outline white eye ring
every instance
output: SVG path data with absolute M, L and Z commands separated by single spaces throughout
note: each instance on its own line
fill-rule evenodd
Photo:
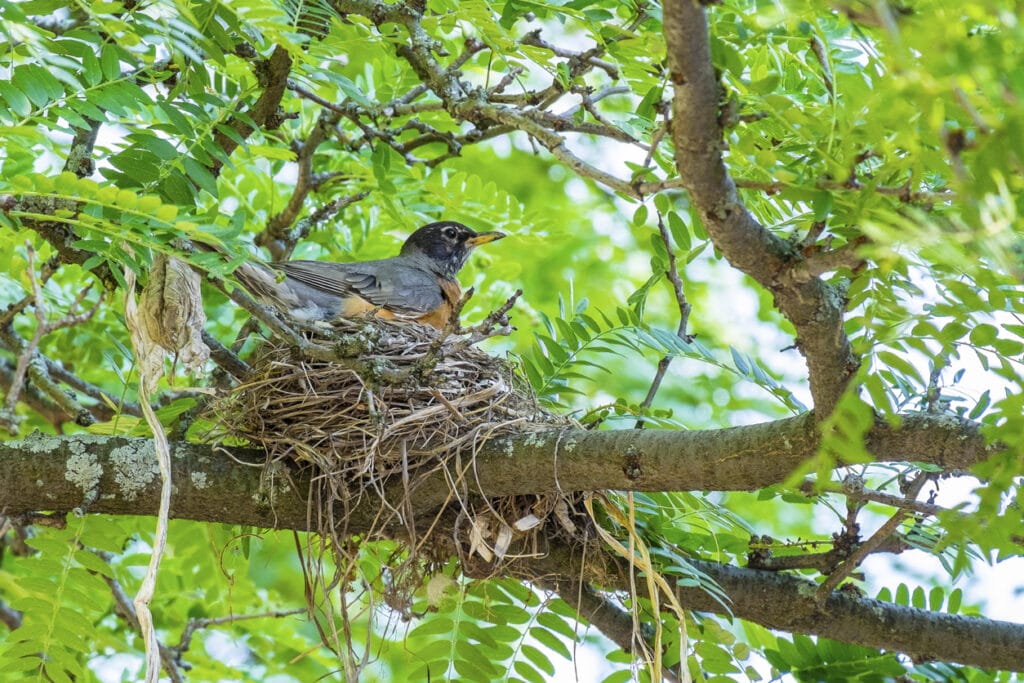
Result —
M 444 234 L 447 238 L 454 239 L 457 235 L 457 230 L 453 227 L 449 227 L 444 230 Z

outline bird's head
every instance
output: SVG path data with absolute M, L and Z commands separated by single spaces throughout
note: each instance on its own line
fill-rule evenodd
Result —
M 428 224 L 415 231 L 402 246 L 400 254 L 404 256 L 425 256 L 430 260 L 431 266 L 441 274 L 452 279 L 465 264 L 474 247 L 506 237 L 505 233 L 494 231 L 479 233 L 455 221 L 442 221 Z

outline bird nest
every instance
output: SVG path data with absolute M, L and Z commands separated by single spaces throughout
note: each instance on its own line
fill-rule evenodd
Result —
M 531 551 L 544 527 L 553 523 L 565 533 L 572 530 L 577 502 L 558 494 L 512 496 L 486 499 L 470 495 L 473 460 L 482 445 L 494 437 L 564 427 L 576 423 L 541 409 L 529 385 L 508 361 L 490 356 L 474 346 L 475 337 L 374 318 L 341 321 L 306 332 L 306 339 L 320 349 L 330 349 L 332 357 L 304 354 L 293 345 L 269 338 L 256 352 L 249 377 L 216 405 L 219 436 L 231 436 L 263 447 L 271 460 L 284 460 L 315 468 L 313 506 L 322 534 L 339 541 L 339 528 L 344 535 L 345 519 L 335 519 L 334 509 L 351 510 L 368 495 L 380 495 L 381 503 L 376 535 L 394 537 L 395 520 L 409 526 L 408 514 L 415 506 L 418 483 L 446 481 L 450 491 L 428 493 L 438 504 L 432 524 L 417 523 L 410 546 L 438 557 L 455 552 L 466 561 L 495 567 L 507 554 Z M 423 528 L 434 529 L 444 513 L 456 521 L 440 539 L 425 538 Z M 362 538 L 375 536 L 360 528 Z

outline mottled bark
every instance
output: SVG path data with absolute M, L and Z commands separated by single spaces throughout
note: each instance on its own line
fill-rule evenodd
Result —
M 640 490 L 754 489 L 778 482 L 817 447 L 814 417 L 805 416 L 766 424 L 703 432 L 652 431 L 591 432 L 566 430 L 492 440 L 477 454 L 476 477 L 465 483 L 492 496 L 555 490 L 631 489 Z M 733 615 L 780 630 L 822 635 L 838 640 L 980 666 L 1015 669 L 1024 661 L 1024 625 L 917 610 L 835 592 L 822 605 L 815 601 L 816 584 L 795 576 L 693 560 L 695 566 L 718 582 L 730 599 Z M 159 480 L 149 439 L 78 435 L 65 437 L 37 436 L 18 442 L 0 442 L 0 509 L 12 516 L 44 511 L 153 515 L 158 508 Z M 177 444 L 173 452 L 174 492 L 171 517 L 270 528 L 308 530 L 312 519 L 307 508 L 310 474 L 279 463 L 268 468 L 244 464 L 265 461 L 259 450 L 229 449 L 197 444 Z M 879 461 L 919 460 L 957 471 L 982 460 L 990 453 L 974 423 L 941 416 L 911 415 L 897 428 L 879 425 L 868 434 L 867 444 Z M 626 590 L 628 585 L 607 567 L 621 560 L 592 552 L 585 558 L 555 542 L 546 558 L 525 560 L 507 569 L 570 594 L 581 580 L 599 589 Z M 347 517 L 336 511 L 350 533 L 380 528 L 380 499 L 371 493 L 350 504 Z M 434 510 L 443 502 L 438 490 L 448 491 L 445 483 L 427 478 L 412 495 L 414 517 L 424 524 L 435 522 Z M 625 628 L 623 618 L 587 587 L 579 609 L 600 628 Z M 680 588 L 679 593 L 685 608 L 724 614 L 725 608 L 700 589 Z M 437 524 L 446 528 L 454 522 L 454 515 L 441 515 Z M 387 531 L 402 534 L 406 525 L 393 521 Z M 394 484 L 395 501 L 402 493 L 401 484 Z
M 762 226 L 741 201 L 723 158 L 725 146 L 719 112 L 725 96 L 712 65 L 706 8 L 693 0 L 681 0 L 664 5 L 664 24 L 671 75 L 674 85 L 672 137 L 681 184 L 689 193 L 713 244 L 732 265 L 743 271 L 772 293 L 778 308 L 797 330 L 797 346 L 806 359 L 816 414 L 822 419 L 831 413 L 859 365 L 843 328 L 844 297 L 837 287 L 811 275 L 798 249 Z

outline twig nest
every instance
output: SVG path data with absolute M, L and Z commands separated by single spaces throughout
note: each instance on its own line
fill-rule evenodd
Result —
M 311 498 L 320 536 L 331 541 L 337 566 L 352 569 L 353 557 L 348 551 L 346 522 L 333 515 L 355 496 L 378 494 L 383 498 L 378 530 L 360 530 L 366 540 L 382 533 L 403 544 L 406 552 L 390 554 L 387 604 L 403 612 L 410 610 L 414 592 L 454 551 L 468 575 L 487 575 L 508 559 L 538 554 L 544 545 L 540 536 L 554 533 L 582 540 L 589 520 L 581 509 L 582 494 L 547 493 L 484 499 L 467 494 L 466 480 L 477 449 L 491 437 L 575 425 L 573 420 L 540 409 L 528 383 L 506 360 L 492 357 L 471 345 L 480 335 L 454 335 L 417 325 L 372 318 L 342 321 L 307 332 L 306 337 L 316 348 L 303 351 L 272 338 L 264 343 L 251 363 L 251 377 L 213 407 L 220 424 L 214 435 L 236 437 L 263 447 L 271 459 L 285 459 L 316 468 Z M 413 520 L 411 501 L 386 499 L 398 490 L 414 497 L 418 480 L 444 467 L 451 494 L 442 509 L 425 512 L 427 519 Z M 403 539 L 384 530 L 392 518 L 409 531 Z M 446 532 L 436 521 L 444 517 L 455 522 Z M 400 482 L 402 486 L 384 486 L 387 480 Z
M 406 474 L 440 463 L 440 459 L 459 452 L 472 452 L 474 446 L 491 437 L 515 432 L 548 429 L 567 422 L 539 408 L 531 389 L 507 361 L 489 355 L 473 346 L 467 338 L 443 333 L 420 325 L 371 318 L 338 321 L 308 333 L 309 342 L 333 349 L 338 360 L 313 360 L 272 338 L 258 351 L 250 378 L 216 408 L 222 432 L 264 447 L 273 459 L 287 458 L 300 463 L 311 463 L 330 476 L 342 476 L 351 484 L 370 484 L 400 471 Z

